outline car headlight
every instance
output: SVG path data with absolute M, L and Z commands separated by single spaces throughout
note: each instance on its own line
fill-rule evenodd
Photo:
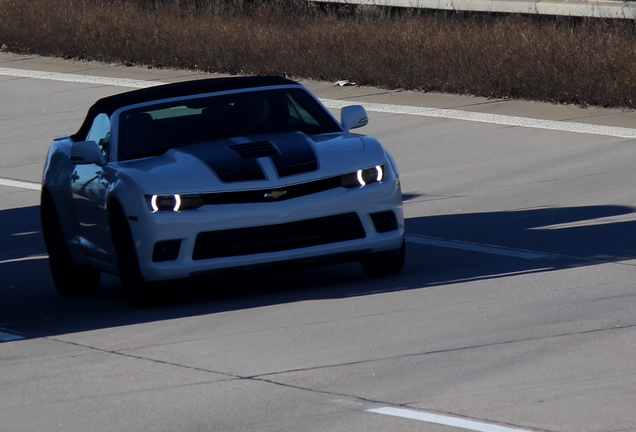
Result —
M 201 196 L 196 194 L 183 195 L 177 194 L 170 195 L 150 195 L 146 196 L 151 210 L 154 212 L 163 211 L 172 211 L 176 212 L 186 210 L 192 210 L 201 207 L 203 203 Z
M 363 187 L 370 184 L 382 181 L 384 177 L 386 165 L 382 164 L 371 168 L 357 170 L 357 171 L 343 175 L 341 179 L 341 186 L 347 188 L 356 188 Z

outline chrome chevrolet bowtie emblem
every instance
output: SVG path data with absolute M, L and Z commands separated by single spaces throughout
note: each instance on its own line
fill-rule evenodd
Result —
M 268 198 L 277 199 L 287 194 L 287 191 L 285 190 L 283 191 L 275 191 L 269 192 L 264 194 L 263 198 Z

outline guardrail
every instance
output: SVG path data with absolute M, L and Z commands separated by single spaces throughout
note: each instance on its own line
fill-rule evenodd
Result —
M 584 17 L 622 19 L 636 19 L 636 1 L 598 1 L 576 0 L 540 0 L 536 1 L 524 0 L 311 0 L 316 2 L 400 7 L 482 12 L 521 13 L 527 14 L 554 15 Z

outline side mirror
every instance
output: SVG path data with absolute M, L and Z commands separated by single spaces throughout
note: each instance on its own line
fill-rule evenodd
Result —
M 351 129 L 362 127 L 368 124 L 368 117 L 365 110 L 362 106 L 358 105 L 353 105 L 342 108 L 341 113 L 341 123 L 346 132 L 347 132 Z
M 101 149 L 94 141 L 81 141 L 72 144 L 70 152 L 70 162 L 77 165 L 90 164 L 105 165 L 106 161 Z

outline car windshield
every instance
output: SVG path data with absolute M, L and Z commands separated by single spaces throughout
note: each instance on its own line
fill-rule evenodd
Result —
M 118 160 L 122 161 L 144 157 L 159 155 L 172 148 L 233 137 L 298 131 L 310 135 L 342 131 L 333 119 L 305 90 L 298 88 L 286 89 L 252 91 L 219 96 L 213 96 L 176 101 L 127 110 L 120 114 L 118 140 Z

